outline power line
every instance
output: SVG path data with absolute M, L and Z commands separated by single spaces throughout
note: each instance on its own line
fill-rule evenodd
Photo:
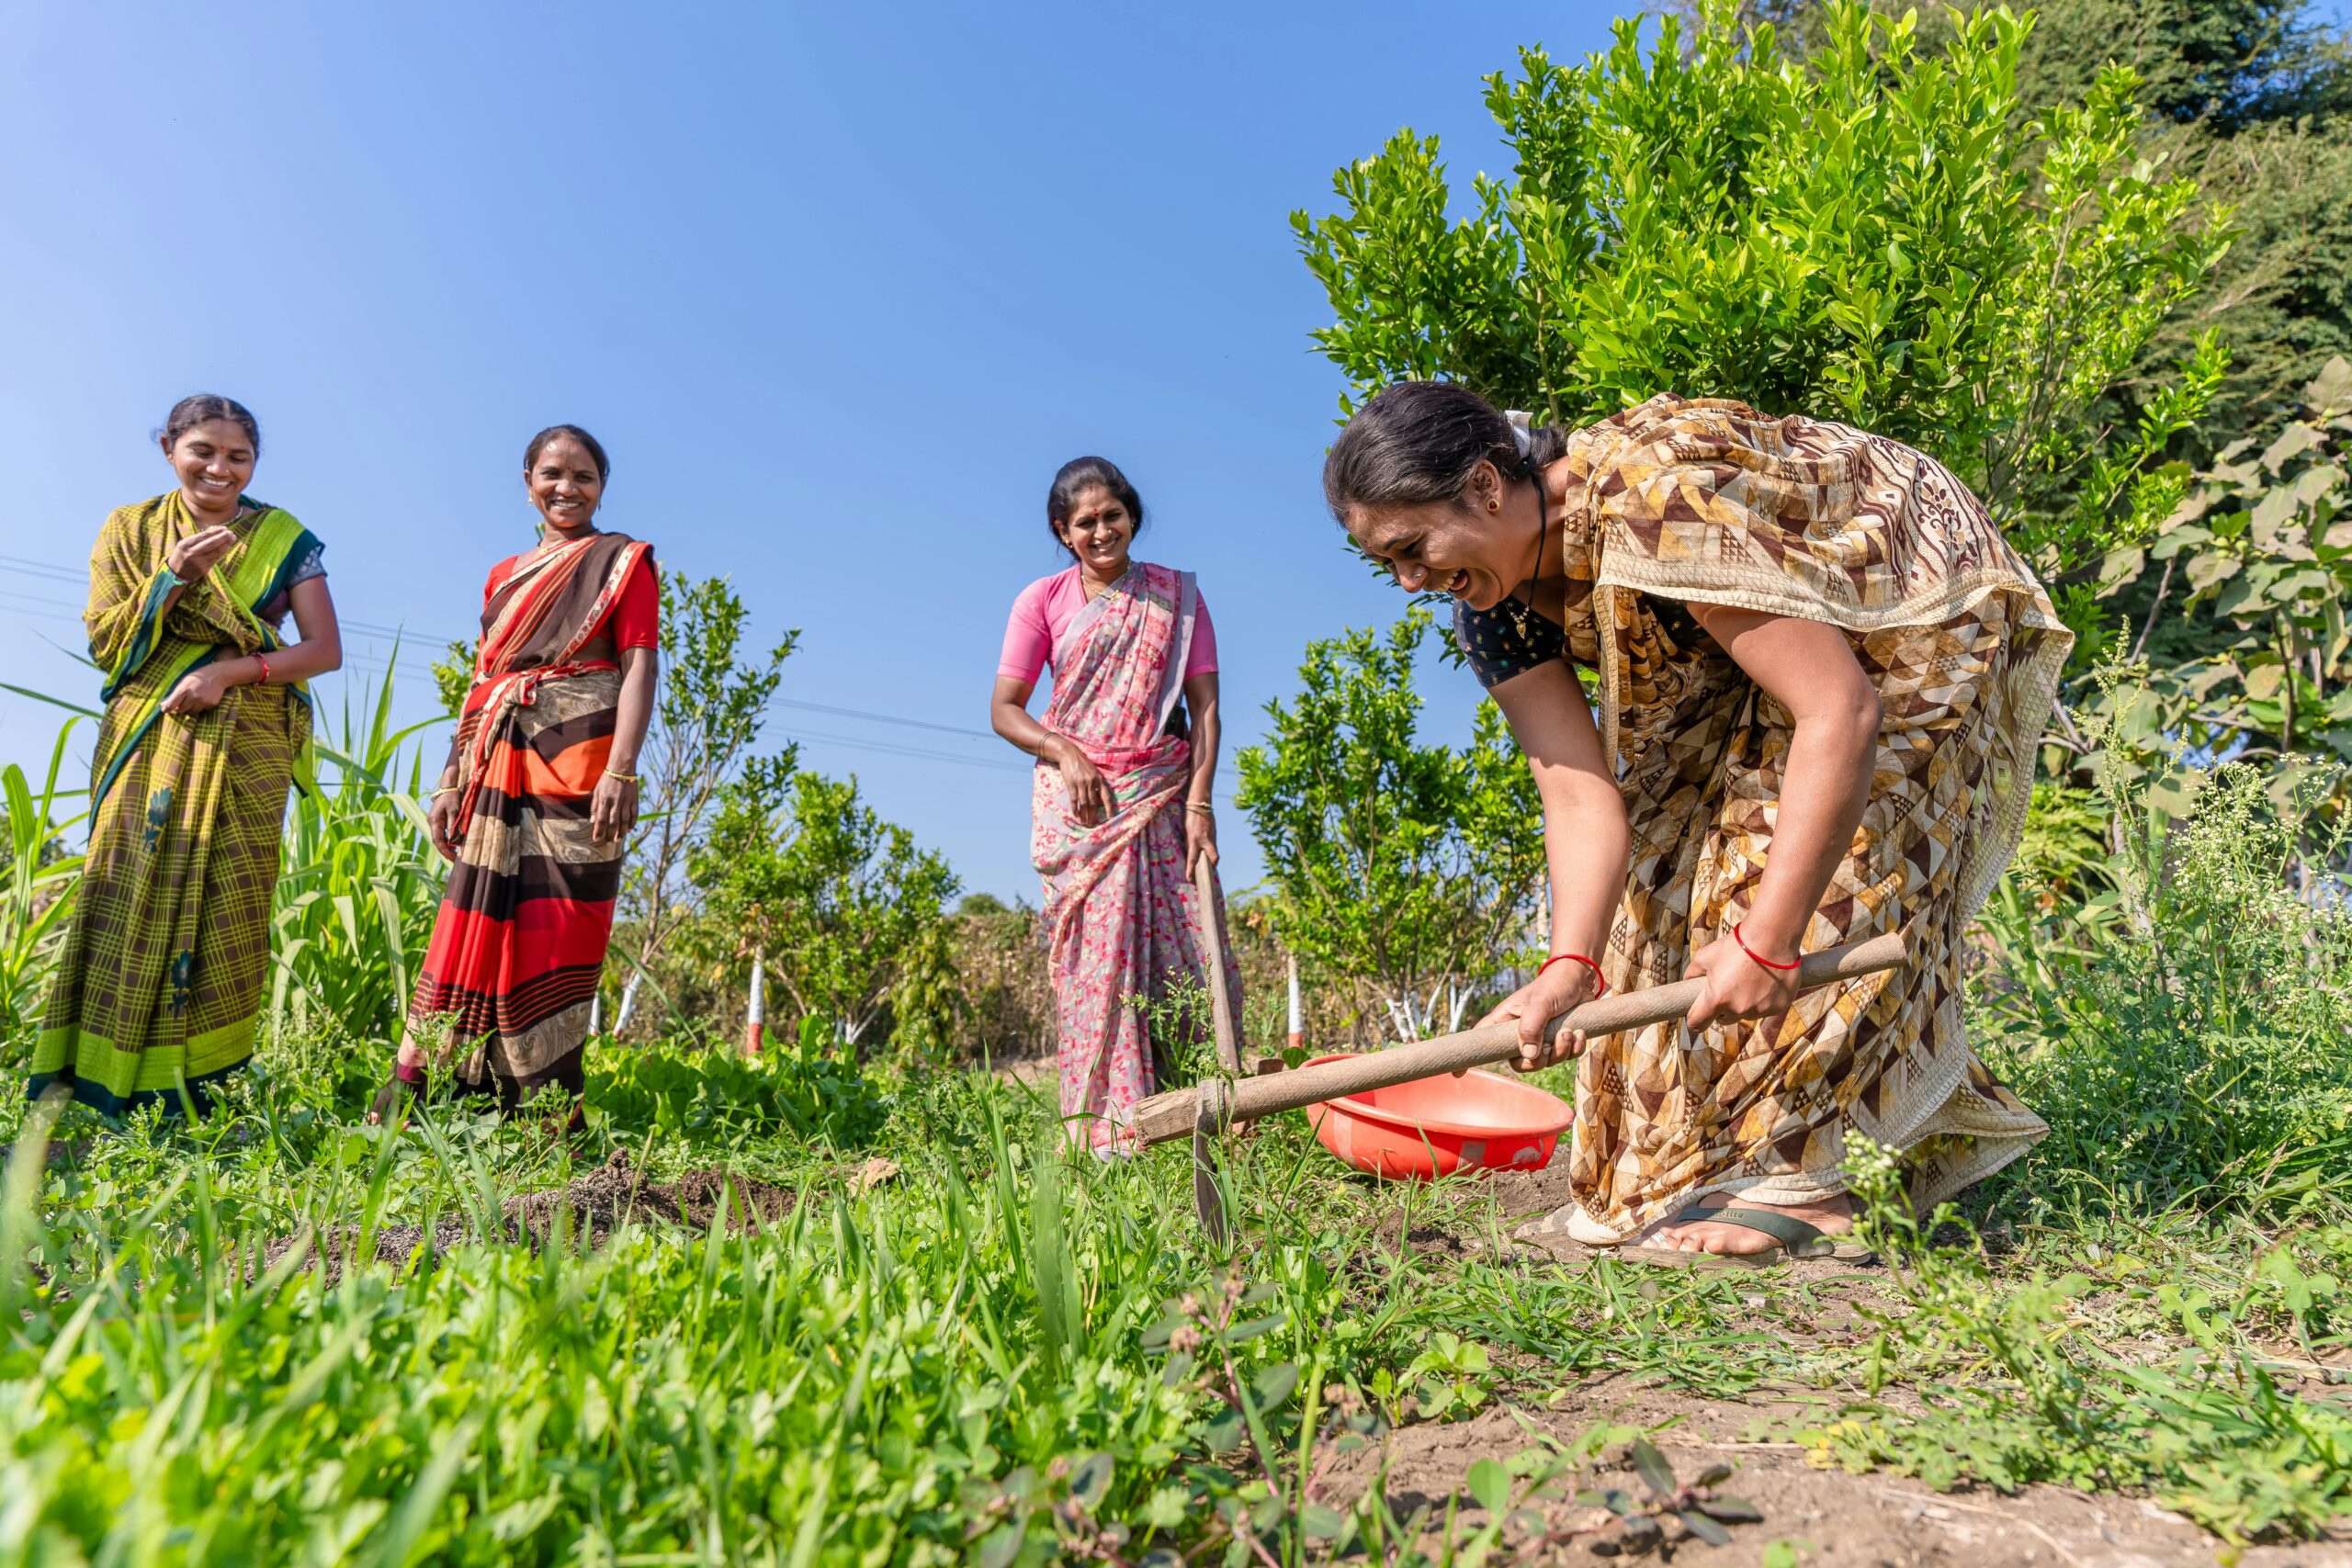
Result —
M 346 631 L 400 642 L 404 651 L 416 649 L 420 661 L 412 665 L 404 657 L 397 665 L 387 657 L 346 652 L 346 662 L 407 673 L 417 679 L 431 680 L 430 654 L 458 639 L 338 615 L 339 626 Z M 994 743 L 1001 739 L 990 731 L 878 711 L 775 696 L 770 700 L 778 706 Z M 1025 772 L 1028 764 L 811 732 L 805 738 L 823 743 L 854 747 L 880 753 Z M 0 567 L 37 580 L 76 584 L 86 583 L 87 572 L 53 562 L 0 553 Z M 75 611 L 70 618 L 79 621 L 82 605 L 0 587 L 0 595 L 24 600 L 49 609 Z
M 783 732 L 783 738 L 789 740 L 837 745 L 885 754 L 922 760 L 943 761 L 999 771 L 1029 772 L 1032 765 L 1013 762 L 1004 759 L 971 756 L 807 730 Z
M 777 705 L 972 738 L 994 742 L 1001 739 L 992 732 L 858 709 L 786 698 L 771 698 Z

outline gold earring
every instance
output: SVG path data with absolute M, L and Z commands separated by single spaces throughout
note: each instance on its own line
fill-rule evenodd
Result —
M 1487 503 L 1487 509 L 1490 513 L 1498 513 L 1500 509 L 1500 503 L 1498 499 L 1490 498 Z

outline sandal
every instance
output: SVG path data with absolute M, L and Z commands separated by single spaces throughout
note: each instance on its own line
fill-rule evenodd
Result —
M 1620 1247 L 1615 1256 L 1649 1266 L 1699 1269 L 1761 1269 L 1796 1259 L 1826 1259 L 1862 1267 L 1876 1262 L 1876 1251 L 1849 1235 L 1834 1235 L 1792 1215 L 1760 1209 L 1734 1207 L 1711 1208 L 1695 1203 L 1661 1224 L 1661 1227 L 1704 1222 L 1727 1224 L 1775 1238 L 1774 1245 L 1756 1253 L 1726 1254 L 1645 1247 Z
M 403 1086 L 407 1089 L 409 1104 L 412 1108 L 422 1103 L 427 1086 L 426 1071 L 422 1062 L 411 1064 L 396 1060 L 393 1074 L 377 1091 L 368 1116 L 369 1124 L 383 1124 L 391 1121 L 401 1109 L 401 1091 Z

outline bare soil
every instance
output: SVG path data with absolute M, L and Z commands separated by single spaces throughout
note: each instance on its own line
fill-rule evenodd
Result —
M 1364 1449 L 1335 1461 L 1317 1488 L 1318 1500 L 1340 1504 L 1363 1495 L 1386 1460 L 1385 1496 L 1399 1518 L 1427 1503 L 1433 1525 L 1458 1501 L 1457 1539 L 1487 1522 L 1464 1488 L 1468 1469 L 1479 1458 L 1503 1459 L 1535 1443 L 1538 1431 L 1570 1444 L 1596 1425 L 1613 1423 L 1645 1427 L 1679 1477 L 1689 1480 L 1718 1461 L 1733 1466 L 1733 1476 L 1717 1490 L 1754 1504 L 1763 1521 L 1732 1526 L 1733 1542 L 1721 1548 L 1669 1534 L 1657 1555 L 1679 1565 L 1755 1564 L 1771 1541 L 1796 1545 L 1803 1563 L 1866 1568 L 2203 1568 L 2226 1560 L 2220 1543 L 2186 1519 L 2143 1499 L 2090 1495 L 2039 1484 L 2010 1496 L 1980 1490 L 1941 1495 L 1911 1479 L 1815 1469 L 1798 1444 L 1750 1440 L 1747 1434 L 1801 1413 L 1795 1402 L 1711 1402 L 1610 1378 L 1562 1390 L 1549 1407 L 1501 1404 L 1459 1423 L 1409 1425 L 1390 1434 L 1384 1448 Z M 2324 1541 L 2250 1548 L 2233 1560 L 2244 1568 L 2291 1563 L 2319 1568 L 2352 1564 L 2352 1533 Z M 1572 1562 L 1625 1555 L 1622 1529 L 1597 1528 L 1549 1553 L 1547 1560 Z M 1640 1488 L 1624 1453 L 1611 1450 L 1575 1481 L 1577 1486 Z
M 723 1194 L 732 1195 L 727 1219 L 730 1226 L 756 1229 L 789 1215 L 797 1199 L 795 1192 L 718 1166 L 693 1170 L 673 1182 L 650 1182 L 629 1164 L 625 1151 L 616 1149 L 606 1162 L 560 1188 L 518 1195 L 503 1201 L 496 1227 L 489 1232 L 463 1211 L 442 1214 L 430 1227 L 400 1224 L 380 1227 L 374 1236 L 373 1257 L 397 1266 L 421 1256 L 427 1261 L 453 1248 L 485 1238 L 537 1247 L 562 1231 L 578 1247 L 599 1247 L 626 1221 L 707 1231 L 720 1215 Z M 334 1274 L 362 1239 L 357 1227 L 338 1227 L 315 1237 L 317 1251 Z M 288 1235 L 272 1242 L 264 1253 L 264 1266 L 273 1265 L 304 1238 Z M 861 1171 L 858 1176 L 888 1180 L 888 1175 Z
M 2352 1518 L 2343 1518 L 2324 1541 L 2256 1546 L 2235 1554 L 2190 1521 L 2147 1500 L 2037 1484 L 2011 1496 L 1981 1488 L 1940 1495 L 1916 1479 L 1815 1468 L 1802 1444 L 1769 1439 L 1821 1413 L 1817 1398 L 1763 1392 L 1746 1399 L 1713 1400 L 1618 1375 L 1549 1387 L 1542 1366 L 1497 1364 L 1509 1380 L 1506 1396 L 1475 1417 L 1450 1424 L 1407 1423 L 1380 1445 L 1335 1460 L 1317 1491 L 1318 1500 L 1341 1504 L 1362 1495 L 1386 1463 L 1385 1497 L 1399 1519 L 1427 1504 L 1433 1529 L 1455 1506 L 1457 1540 L 1487 1523 L 1464 1485 L 1469 1467 L 1482 1457 L 1503 1461 L 1548 1436 L 1570 1444 L 1599 1425 L 1645 1428 L 1680 1478 L 1691 1479 L 1717 1462 L 1732 1465 L 1734 1475 L 1717 1490 L 1756 1505 L 1763 1522 L 1732 1526 L 1732 1544 L 1713 1548 L 1669 1525 L 1653 1557 L 1682 1564 L 1756 1564 L 1768 1543 L 1788 1541 L 1804 1565 L 2111 1568 L 2287 1564 L 2352 1568 Z M 1538 1172 L 1499 1172 L 1453 1206 L 1434 1205 L 1409 1226 L 1396 1213 L 1380 1231 L 1384 1246 L 1437 1259 L 1517 1258 L 1577 1269 L 1596 1255 L 1561 1236 L 1537 1247 L 1510 1238 L 1515 1225 L 1569 1201 L 1565 1160 Z M 1824 1259 L 1781 1264 L 1774 1280 L 1807 1281 L 1811 1314 L 1801 1323 L 1781 1313 L 1748 1325 L 1819 1344 L 1866 1338 L 1870 1326 L 1854 1307 L 1887 1304 L 1877 1272 Z M 1591 1527 L 1566 1544 L 1537 1549 L 1540 1560 L 1575 1562 L 1636 1555 L 1623 1530 L 1601 1513 L 1571 1506 L 1552 1511 L 1555 1523 Z M 1561 1492 L 1613 1486 L 1645 1496 L 1623 1450 L 1609 1452 Z M 1524 1537 L 1507 1529 L 1506 1545 L 1523 1545 Z

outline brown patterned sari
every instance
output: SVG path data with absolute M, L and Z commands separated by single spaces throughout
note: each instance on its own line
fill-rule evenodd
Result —
M 1769 855 L 1792 718 L 1678 610 L 1695 602 L 1824 621 L 1844 628 L 1883 706 L 1872 788 L 1862 823 L 1804 938 L 1809 951 L 1906 928 L 1915 962 L 1908 970 L 1805 995 L 1785 1014 L 1691 1032 L 1677 1022 L 1597 1041 L 1580 1063 L 1570 1174 L 1578 1207 L 1622 1238 L 1717 1190 L 1772 1204 L 1834 1196 L 1849 1131 L 1901 1150 L 1916 1203 L 1935 1203 L 2019 1156 L 2047 1128 L 1989 1075 L 1968 1045 L 1962 1005 L 1962 934 L 2015 850 L 2057 676 L 2073 641 L 2035 579 L 1963 484 L 1926 455 L 1850 427 L 1798 417 L 1774 420 L 1736 402 L 1661 397 L 1577 434 L 1548 476 L 1555 498 L 1565 479 L 1566 652 L 1600 675 L 1600 727 L 1632 821 L 1631 871 L 1603 963 L 1612 990 L 1679 979 L 1690 954 L 1745 918 Z

